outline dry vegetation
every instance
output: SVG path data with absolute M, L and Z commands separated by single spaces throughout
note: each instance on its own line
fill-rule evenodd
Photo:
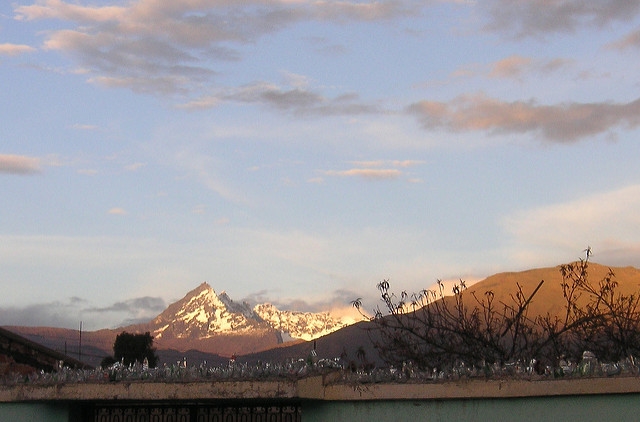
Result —
M 551 284 L 539 278 L 539 272 L 530 272 L 503 274 L 499 282 L 490 278 L 468 290 L 463 280 L 454 287 L 453 296 L 446 296 L 442 283 L 439 290 L 425 290 L 415 293 L 393 293 L 389 281 L 385 280 L 377 285 L 383 305 L 376 309 L 371 330 L 371 338 L 382 357 L 392 366 L 408 362 L 424 369 L 432 368 L 447 369 L 461 364 L 475 367 L 520 362 L 539 372 L 549 367 L 557 367 L 562 359 L 579 360 L 585 350 L 592 351 L 600 360 L 615 361 L 628 358 L 633 362 L 640 351 L 640 293 L 638 289 L 638 271 L 631 268 L 619 270 L 623 277 L 629 276 L 633 281 L 619 284 L 617 275 L 612 269 L 589 263 L 589 249 L 585 259 L 557 267 L 562 280 Z M 358 299 L 352 304 L 360 310 L 362 303 Z

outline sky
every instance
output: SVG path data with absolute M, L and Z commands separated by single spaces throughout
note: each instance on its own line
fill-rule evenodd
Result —
M 377 0 L 16 0 L 0 3 L 0 310 L 0 325 L 42 325 L 89 329 L 110 328 L 152 317 L 204 281 L 236 300 L 273 303 L 284 309 L 339 311 L 360 296 L 366 309 L 377 305 L 376 283 L 387 278 L 395 290 L 419 291 L 440 279 L 476 281 L 495 273 L 558 265 L 578 259 L 590 245 L 593 261 L 612 266 L 640 266 L 640 2 L 623 0 L 587 2 L 580 0 Z

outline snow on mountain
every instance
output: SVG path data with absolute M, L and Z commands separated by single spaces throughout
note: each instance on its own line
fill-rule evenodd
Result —
M 319 313 L 288 311 L 281 311 L 271 304 L 267 303 L 254 306 L 254 311 L 263 320 L 268 323 L 274 328 L 284 333 L 293 338 L 309 341 L 325 335 L 344 327 L 349 324 L 324 312 Z
M 248 319 L 260 319 L 258 315 L 254 311 L 249 303 L 245 302 L 240 303 L 234 302 L 223 290 L 218 297 L 224 304 L 229 312 L 238 313 L 244 315 Z
M 168 335 L 175 338 L 208 338 L 222 333 L 229 334 L 235 334 L 246 333 L 250 331 L 263 331 L 269 327 L 253 316 L 247 304 L 235 304 L 225 293 L 221 294 L 222 300 L 207 283 L 202 283 L 199 287 L 190 292 L 182 299 L 172 304 L 150 323 L 153 327 L 152 334 L 159 339 Z
M 326 313 L 320 313 L 281 311 L 271 304 L 260 304 L 252 308 L 248 302 L 236 303 L 223 291 L 218 295 L 208 283 L 203 283 L 190 292 L 182 299 L 174 303 L 144 327 L 157 339 L 206 339 L 221 335 L 261 335 L 268 331 L 278 331 L 281 338 L 311 340 L 330 333 L 349 324 Z

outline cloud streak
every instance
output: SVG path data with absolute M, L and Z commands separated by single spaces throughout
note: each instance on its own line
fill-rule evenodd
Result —
M 640 30 L 636 30 L 628 34 L 623 38 L 611 43 L 607 45 L 607 48 L 612 49 L 625 50 L 631 48 L 640 48 Z
M 355 168 L 351 169 L 338 171 L 334 170 L 325 171 L 324 174 L 328 176 L 347 177 L 362 177 L 366 179 L 376 180 L 387 179 L 394 179 L 400 176 L 401 172 L 396 169 L 388 169 L 366 168 Z
M 548 60 L 536 60 L 532 58 L 518 55 L 512 55 L 496 62 L 492 64 L 491 69 L 488 76 L 492 78 L 519 78 L 527 73 L 531 72 L 548 73 L 559 69 L 570 63 L 571 60 L 559 58 Z
M 0 154 L 0 173 L 20 175 L 26 175 L 40 172 L 40 161 L 38 158 L 21 155 L 5 154 Z
M 573 32 L 583 27 L 595 27 L 600 28 L 620 22 L 627 22 L 640 14 L 640 3 L 631 1 L 611 0 L 603 0 L 595 2 L 587 2 L 580 0 L 524 0 L 520 1 L 504 0 L 495 0 L 486 3 L 480 7 L 487 7 L 486 11 L 489 17 L 488 29 L 513 34 L 519 37 L 544 36 L 549 33 L 560 32 Z
M 422 6 L 420 2 L 388 0 L 367 3 L 351 0 L 340 1 L 316 1 L 257 0 L 245 2 L 213 2 L 202 0 L 178 0 L 170 2 L 160 2 L 156 0 L 137 0 L 122 6 L 84 6 L 59 0 L 44 0 L 35 4 L 15 7 L 15 19 L 23 21 L 50 19 L 72 22 L 73 28 L 53 31 L 47 34 L 44 44 L 45 49 L 61 51 L 77 59 L 81 67 L 90 71 L 90 81 L 112 87 L 121 87 L 144 93 L 165 94 L 187 94 L 208 85 L 216 74 L 217 63 L 241 60 L 241 47 L 255 42 L 265 35 L 281 31 L 297 23 L 308 21 L 342 23 L 387 20 L 405 16 L 414 16 Z M 271 102 L 290 101 L 292 96 L 300 99 L 297 92 L 281 93 L 286 99 L 271 92 Z
M 355 167 L 344 170 L 326 170 L 322 171 L 323 175 L 331 177 L 358 177 L 370 180 L 385 180 L 396 179 L 403 175 L 403 171 L 399 169 L 404 169 L 424 164 L 424 161 L 418 160 L 368 160 L 364 161 L 353 161 L 349 163 Z M 322 177 L 309 180 L 312 183 L 323 183 Z M 409 181 L 415 181 L 414 178 Z
M 4 43 L 0 45 L 0 56 L 16 56 L 21 54 L 30 53 L 36 51 L 36 49 L 30 46 L 21 44 Z
M 102 313 L 111 312 L 126 312 L 136 314 L 142 311 L 147 312 L 149 311 L 154 312 L 162 312 L 166 306 L 163 298 L 146 296 L 123 301 L 120 301 L 106 307 L 96 308 L 86 308 L 86 312 Z
M 590 245 L 597 251 L 607 250 L 611 256 L 633 256 L 632 251 L 640 250 L 640 243 L 629 228 L 640 226 L 640 218 L 636 211 L 640 206 L 640 185 L 632 185 L 615 190 L 594 194 L 563 203 L 554 204 L 518 212 L 503 219 L 503 226 L 514 242 L 511 249 L 518 251 L 537 251 L 541 254 L 557 260 L 559 250 L 573 253 L 580 248 Z M 627 261 L 624 265 L 638 265 L 637 254 L 631 261 Z M 598 252 L 598 260 L 605 256 Z M 610 251 L 617 251 L 613 255 Z
M 86 329 L 104 328 L 104 321 L 114 321 L 114 326 L 119 326 L 148 321 L 164 310 L 166 306 L 165 302 L 162 298 L 146 296 L 117 302 L 104 307 L 91 307 L 85 299 L 73 297 L 66 300 L 32 304 L 24 307 L 0 307 L 0 321 L 5 325 L 34 326 L 43 326 L 77 328 L 79 321 L 84 321 Z
M 65 302 L 57 301 L 46 303 L 39 303 L 21 307 L 4 307 L 0 308 L 0 319 L 3 325 L 34 326 L 41 326 L 64 327 L 69 328 L 76 327 L 80 320 L 79 313 L 80 306 L 77 302 L 71 299 Z
M 263 105 L 272 109 L 293 114 L 297 116 L 326 116 L 372 114 L 383 112 L 377 105 L 362 101 L 357 94 L 344 94 L 331 98 L 325 96 L 305 86 L 281 86 L 272 83 L 262 82 L 228 90 L 219 94 L 197 98 L 179 106 L 179 108 L 190 109 L 206 109 L 216 107 L 223 103 L 233 102 L 238 103 Z
M 561 143 L 570 143 L 611 131 L 618 127 L 637 128 L 640 124 L 640 99 L 625 103 L 602 102 L 598 103 L 578 103 L 574 102 L 551 105 L 541 105 L 532 100 L 507 102 L 481 95 L 459 97 L 449 102 L 423 101 L 415 103 L 407 108 L 407 112 L 417 117 L 423 128 L 430 130 L 439 129 L 456 132 L 484 131 L 497 134 L 523 134 L 528 133 L 541 136 L 544 140 Z

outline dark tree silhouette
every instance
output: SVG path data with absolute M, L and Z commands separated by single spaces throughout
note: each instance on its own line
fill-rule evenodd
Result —
M 157 367 L 158 357 L 155 352 L 156 350 L 153 346 L 153 338 L 148 331 L 144 334 L 132 334 L 123 331 L 121 334 L 117 335 L 113 348 L 115 361 L 124 363 L 124 365 L 129 365 L 137 362 L 142 363 L 146 357 L 149 367 Z
M 113 356 L 107 356 L 103 358 L 101 362 L 101 366 L 102 368 L 106 368 L 111 366 L 117 362 Z

